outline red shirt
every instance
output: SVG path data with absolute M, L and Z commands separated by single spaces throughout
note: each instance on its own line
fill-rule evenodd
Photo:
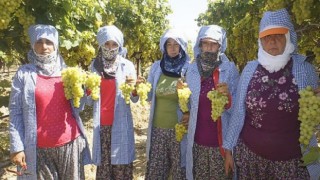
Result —
M 72 113 L 72 109 L 69 101 L 65 97 L 61 77 L 50 77 L 39 75 L 37 77 L 35 92 L 36 107 L 37 123 L 37 146 L 44 148 L 56 147 L 61 146 L 68 143 L 72 141 L 80 135 L 80 131 L 76 121 Z
M 114 116 L 114 109 L 116 92 L 116 88 L 115 79 L 106 79 L 102 78 L 101 83 L 100 94 L 101 92 L 101 97 L 100 120 L 101 125 L 109 125 L 109 126 L 113 124 Z

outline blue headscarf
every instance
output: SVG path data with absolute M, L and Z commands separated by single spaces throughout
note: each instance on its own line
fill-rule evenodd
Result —
M 161 62 L 160 61 L 160 66 L 164 74 L 171 77 L 181 77 L 181 75 L 182 69 L 185 63 L 190 61 L 190 59 L 186 52 L 187 46 L 187 41 L 181 32 L 180 32 L 175 29 L 168 29 L 162 36 L 160 40 L 160 50 L 162 51 L 163 55 Z M 170 57 L 167 53 L 166 49 L 166 45 L 167 41 L 170 38 L 176 41 L 180 46 L 180 51 L 178 56 L 176 57 Z
M 262 18 L 260 22 L 259 33 L 263 31 L 269 26 L 275 26 L 284 27 L 288 29 L 289 29 L 290 37 L 290 39 L 292 43 L 295 47 L 295 52 L 297 52 L 297 35 L 294 29 L 294 27 L 291 21 L 290 15 L 288 13 L 286 9 L 281 9 L 277 11 L 268 11 L 264 13 Z

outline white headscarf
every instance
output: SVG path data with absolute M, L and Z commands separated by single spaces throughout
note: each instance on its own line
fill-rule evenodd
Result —
M 291 54 L 294 52 L 295 48 L 293 44 L 291 43 L 290 38 L 289 31 L 286 35 L 285 33 L 286 41 L 286 46 L 284 51 L 283 54 L 274 56 L 268 53 L 263 49 L 260 39 L 259 40 L 258 60 L 259 63 L 267 70 L 271 73 L 276 72 L 285 67 L 285 66 L 291 58 Z

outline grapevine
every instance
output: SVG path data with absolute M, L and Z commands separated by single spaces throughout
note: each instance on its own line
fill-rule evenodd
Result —
M 98 100 L 100 92 L 100 89 L 101 77 L 95 73 L 87 73 L 87 77 L 85 82 L 86 88 L 90 90 L 91 92 L 91 96 L 93 100 Z
M 131 92 L 135 89 L 134 85 L 126 84 L 128 83 L 124 83 L 119 86 L 121 87 L 119 87 L 122 92 L 123 95 L 125 100 L 126 104 L 129 104 L 130 102 L 130 98 Z
M 300 127 L 300 136 L 299 140 L 301 144 L 305 145 L 309 145 L 309 142 L 314 132 L 316 127 L 320 124 L 320 97 L 317 97 L 310 86 L 308 86 L 308 87 L 304 89 L 299 91 L 300 96 L 299 103 L 299 113 L 298 118 L 301 122 Z
M 81 69 L 77 67 L 68 67 L 62 71 L 62 78 L 64 89 L 65 95 L 67 100 L 68 100 L 72 99 L 73 101 L 74 107 L 78 108 L 80 105 L 80 100 L 82 96 L 83 98 L 84 93 L 83 88 L 84 83 L 85 85 L 86 77 L 86 73 Z
M 140 99 L 140 103 L 143 107 L 144 106 L 147 104 L 148 93 L 150 92 L 151 88 L 151 84 L 147 82 L 148 83 L 142 83 L 138 84 L 137 89 L 137 94 L 139 95 Z
M 176 140 L 179 142 L 181 142 L 183 138 L 183 136 L 187 133 L 187 129 L 186 128 L 183 124 L 179 123 L 178 122 L 175 126 Z
M 191 90 L 186 86 L 182 88 L 177 90 L 178 93 L 179 105 L 183 113 L 184 112 L 188 112 L 189 110 L 188 106 L 189 98 L 191 94 Z
M 211 117 L 214 122 L 221 116 L 225 108 L 225 106 L 228 102 L 228 97 L 217 91 L 213 89 L 213 90 L 208 92 L 207 96 L 211 101 L 211 105 L 212 109 L 211 113 Z

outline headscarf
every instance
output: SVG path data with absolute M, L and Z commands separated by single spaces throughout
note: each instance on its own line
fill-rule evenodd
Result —
M 282 9 L 277 11 L 269 11 L 265 12 L 262 18 L 260 23 L 260 27 L 259 31 L 260 37 L 264 36 L 274 34 L 285 34 L 286 40 L 286 46 L 283 54 L 275 56 L 271 55 L 264 50 L 261 44 L 260 38 L 259 38 L 258 42 L 259 46 L 258 55 L 258 62 L 266 69 L 271 73 L 276 72 L 285 67 L 285 66 L 291 58 L 292 54 L 297 51 L 297 37 L 292 23 L 290 17 L 288 13 L 285 9 Z M 290 31 L 284 31 L 285 29 Z
M 107 26 L 101 27 L 98 31 L 97 36 L 97 40 L 99 45 L 99 49 L 98 54 L 94 63 L 94 66 L 97 71 L 102 74 L 104 78 L 115 78 L 115 74 L 117 69 L 118 62 L 117 64 L 118 55 L 121 55 L 125 57 L 127 51 L 125 47 L 123 47 L 124 40 L 123 38 L 123 34 L 116 26 L 112 25 L 111 26 Z M 105 47 L 105 43 L 111 40 L 117 43 L 118 46 L 119 47 L 108 51 Z
M 59 76 L 61 73 L 61 69 L 65 66 L 62 58 L 59 53 L 58 48 L 58 33 L 56 29 L 52 26 L 50 25 L 45 25 L 40 24 L 32 26 L 31 26 L 28 31 L 30 39 L 32 51 L 31 49 L 28 53 L 28 59 L 31 63 L 35 64 L 37 69 L 37 73 L 42 75 L 49 76 Z M 41 39 L 46 39 L 52 42 L 54 46 L 54 50 L 51 54 L 45 55 L 41 55 L 36 53 L 34 49 L 34 46 L 36 42 Z
M 160 39 L 160 50 L 162 51 L 163 55 L 163 56 L 160 62 L 160 66 L 162 70 L 163 74 L 164 74 L 171 77 L 181 77 L 181 74 L 183 70 L 183 68 L 186 62 L 189 62 L 190 59 L 186 52 L 187 46 L 187 42 L 186 38 L 182 35 L 182 33 L 175 29 L 169 29 L 164 33 Z M 170 38 L 176 41 L 180 46 L 179 54 L 175 57 L 170 57 L 167 52 L 166 50 L 166 46 L 167 40 Z
M 218 67 L 222 62 L 224 60 L 228 61 L 228 59 L 225 55 L 224 53 L 227 47 L 227 42 L 226 31 L 221 27 L 217 25 L 210 25 L 208 26 L 204 26 L 200 28 L 194 49 L 194 54 L 198 68 L 201 77 L 206 77 L 204 78 L 211 76 L 214 69 Z M 209 38 L 217 42 L 220 46 L 219 50 L 215 53 L 211 52 L 202 52 L 200 47 L 201 43 L 201 39 Z

